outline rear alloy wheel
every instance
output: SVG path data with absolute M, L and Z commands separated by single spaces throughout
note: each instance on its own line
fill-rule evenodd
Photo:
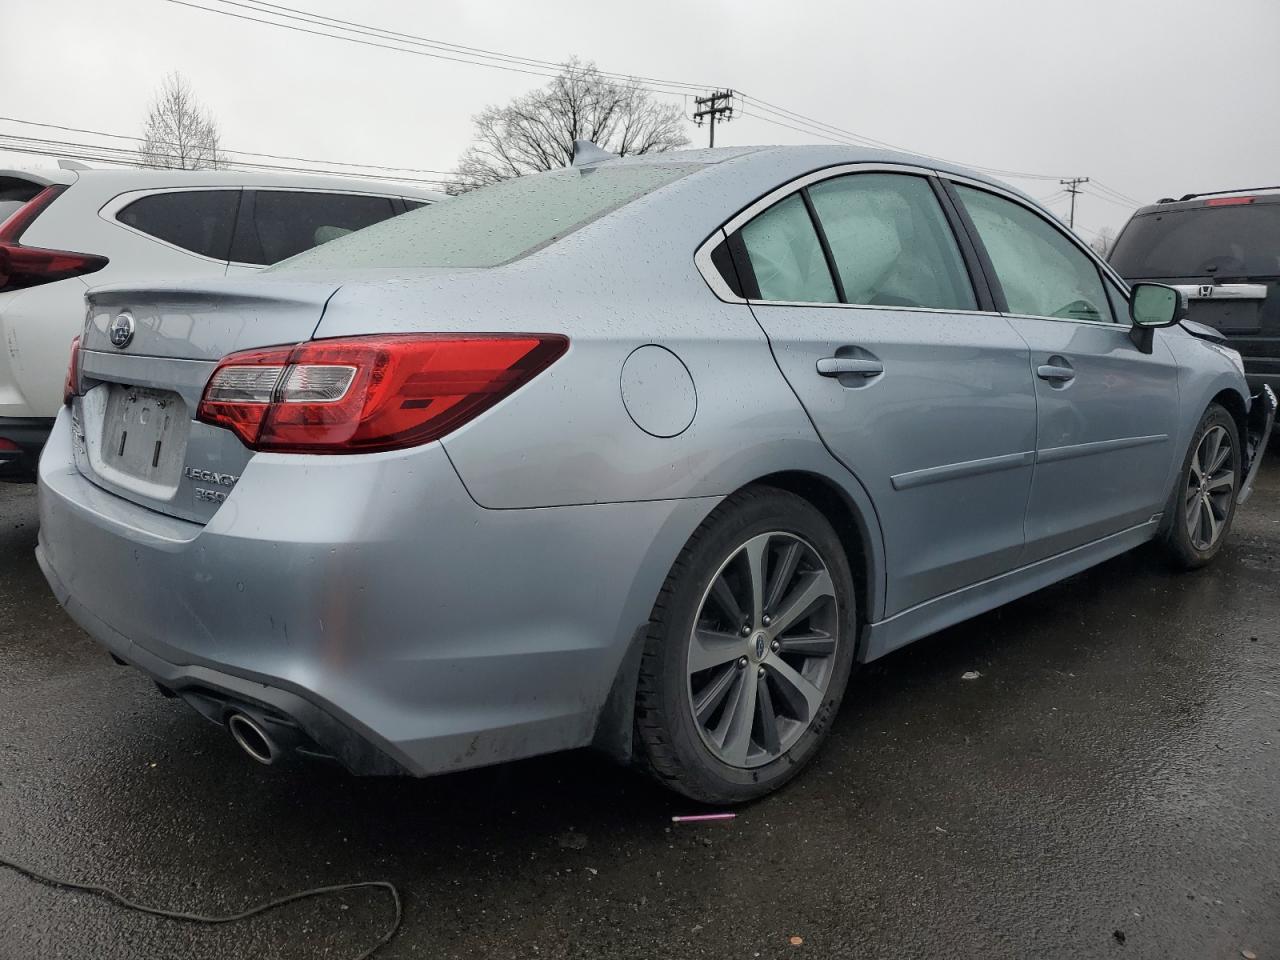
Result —
M 1207 564 L 1220 549 L 1233 520 L 1242 468 L 1238 432 L 1234 420 L 1224 408 L 1216 404 L 1209 407 L 1198 428 L 1187 456 L 1170 507 L 1172 512 L 1164 538 L 1166 550 L 1177 565 L 1190 569 Z
M 806 501 L 784 491 L 761 488 L 732 496 L 703 523 L 679 558 L 657 602 L 643 660 L 637 703 L 637 730 L 650 770 L 671 787 L 695 799 L 722 803 L 746 800 L 779 787 L 815 752 L 841 699 L 852 664 L 855 641 L 852 580 L 841 543 L 823 516 Z

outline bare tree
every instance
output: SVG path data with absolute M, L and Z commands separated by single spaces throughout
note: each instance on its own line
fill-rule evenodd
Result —
M 462 156 L 456 169 L 458 183 L 449 189 L 456 193 L 530 173 L 566 166 L 571 162 L 574 140 L 586 139 L 618 155 L 639 154 L 680 148 L 689 142 L 680 105 L 660 103 L 634 81 L 620 82 L 602 76 L 594 64 L 572 59 L 547 86 L 519 96 L 504 107 L 489 106 L 474 118 L 475 142 Z
M 1099 257 L 1105 258 L 1108 254 L 1113 244 L 1116 237 L 1115 231 L 1109 227 L 1103 227 L 1095 236 L 1089 245 Z
M 219 132 L 216 122 L 195 97 L 189 83 L 175 71 L 164 79 L 150 108 L 139 150 L 143 166 L 165 169 L 216 169 L 222 160 L 219 150 Z

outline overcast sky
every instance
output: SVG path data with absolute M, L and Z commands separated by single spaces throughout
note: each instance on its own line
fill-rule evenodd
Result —
M 1143 202 L 1190 191 L 1280 183 L 1280 55 L 1280 0 L 839 0 L 812 3 L 774 0 L 652 0 L 615 5 L 601 0 L 535 0 L 413 3 L 399 0 L 278 0 L 314 13 L 493 51 L 559 62 L 576 55 L 610 71 L 730 87 L 856 133 L 958 161 L 1052 176 L 1052 181 L 1011 180 L 1038 198 L 1057 193 L 1059 176 L 1086 175 Z M 219 122 L 225 147 L 321 159 L 449 170 L 469 141 L 471 115 L 546 81 L 538 77 L 363 46 L 239 20 L 157 0 L 0 0 L 0 116 L 134 135 L 140 131 L 148 102 L 164 74 L 179 69 Z M 717 131 L 718 144 L 819 142 L 817 138 L 743 116 Z M 1087 193 L 1080 198 L 1076 222 L 1085 236 L 1124 224 L 1129 208 Z M 92 138 L 0 121 L 0 133 L 83 140 Z M 0 166 L 40 164 L 37 158 L 0 153 Z M 191 2 L 247 13 L 217 0 Z M 1051 208 L 1065 216 L 1066 204 L 1060 193 Z M 705 143 L 706 131 L 689 128 L 695 143 Z

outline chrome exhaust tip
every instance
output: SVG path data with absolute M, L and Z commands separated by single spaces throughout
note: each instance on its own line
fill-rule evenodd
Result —
M 233 738 L 243 751 L 256 761 L 265 765 L 272 765 L 279 758 L 279 748 L 257 722 L 244 713 L 234 713 L 227 719 L 227 726 Z

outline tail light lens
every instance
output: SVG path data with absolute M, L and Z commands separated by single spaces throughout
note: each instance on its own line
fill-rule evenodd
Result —
M 80 345 L 81 339 L 78 335 L 72 341 L 68 368 L 64 388 L 64 405 L 70 405 L 73 398 L 79 394 L 80 354 Z
M 263 451 L 342 454 L 400 449 L 437 440 L 520 388 L 565 353 L 569 340 L 560 335 L 426 335 L 408 334 L 330 339 L 234 354 L 223 359 L 207 383 L 196 419 L 232 430 L 250 448 Z
M 109 259 L 99 256 L 25 246 L 18 242 L 22 234 L 36 218 L 66 188 L 62 185 L 52 185 L 47 187 L 16 211 L 0 225 L 0 293 L 95 272 L 107 265 Z

